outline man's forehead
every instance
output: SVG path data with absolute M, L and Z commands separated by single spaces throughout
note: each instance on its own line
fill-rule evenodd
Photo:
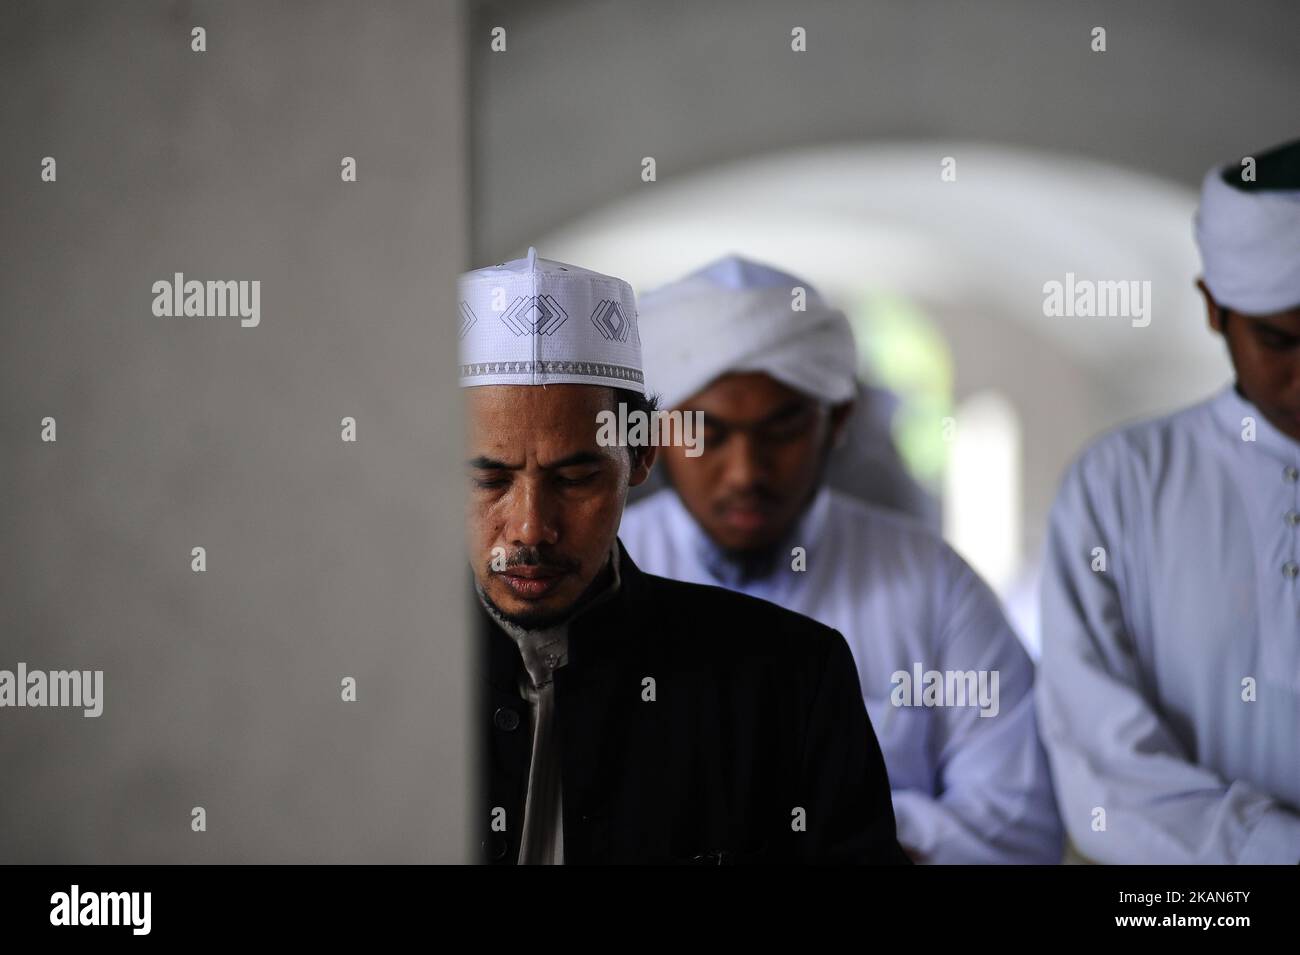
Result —
M 544 386 L 518 385 L 494 385 L 468 389 L 469 439 L 476 453 L 503 452 L 519 456 L 533 451 L 546 458 L 564 458 L 579 451 L 600 450 L 597 439 L 599 424 L 596 414 L 610 407 L 610 390 L 603 386 L 567 383 Z
M 464 388 L 470 407 L 487 407 L 506 405 L 517 407 L 530 407 L 534 406 L 552 408 L 567 406 L 581 407 L 592 404 L 607 404 L 612 390 L 607 386 L 582 383 L 557 383 L 546 385 L 530 385 L 498 384 Z
M 815 398 L 785 384 L 764 371 L 730 372 L 717 378 L 704 389 L 683 402 L 683 406 L 720 414 L 733 413 L 749 415 L 773 413 L 787 406 L 796 406 L 816 402 Z

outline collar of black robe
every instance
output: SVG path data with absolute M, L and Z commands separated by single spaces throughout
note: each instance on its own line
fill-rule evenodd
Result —
M 616 542 L 619 549 L 620 588 L 607 600 L 601 601 L 573 618 L 568 632 L 568 661 L 565 667 L 567 683 L 578 683 L 604 663 L 621 658 L 643 616 L 637 611 L 645 602 L 646 575 L 636 567 L 621 541 Z M 522 663 L 518 647 L 514 641 L 494 620 L 473 593 L 471 577 L 471 598 L 476 609 L 476 632 L 481 635 L 479 660 L 482 674 L 488 683 L 508 691 L 517 690 L 518 673 Z

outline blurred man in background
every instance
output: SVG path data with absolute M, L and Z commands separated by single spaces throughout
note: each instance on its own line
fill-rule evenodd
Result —
M 912 520 L 851 499 L 825 486 L 826 461 L 854 411 L 856 348 L 846 317 L 828 306 L 806 281 L 743 258 L 727 257 L 641 299 L 641 327 L 649 390 L 658 391 L 667 408 L 704 414 L 703 453 L 693 457 L 686 448 L 664 448 L 661 453 L 671 488 L 627 509 L 620 534 L 632 556 L 654 574 L 731 588 L 813 617 L 845 634 L 856 661 L 859 684 L 888 765 L 900 841 L 916 861 L 943 863 L 1056 863 L 1062 856 L 1062 836 L 1044 756 L 1036 734 L 1032 694 L 1033 666 L 1005 619 L 993 592 L 937 535 Z M 993 692 L 979 705 L 977 687 Z
M 1122 863 L 1300 863 L 1300 435 L 1300 145 L 1299 141 L 1212 171 L 1205 177 L 1196 227 L 1209 325 L 1226 343 L 1237 381 L 1201 403 L 1166 417 L 1124 428 L 1097 440 L 1069 469 L 1053 510 L 1042 596 L 1043 651 L 1038 696 L 1040 720 L 1071 842 L 1093 860 Z

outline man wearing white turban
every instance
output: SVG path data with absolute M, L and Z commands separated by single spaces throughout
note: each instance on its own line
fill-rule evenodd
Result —
M 640 319 L 648 389 L 659 392 L 666 407 L 704 414 L 703 453 L 693 457 L 680 448 L 660 448 L 671 487 L 627 510 L 619 535 L 638 563 L 657 574 L 699 583 L 720 584 L 810 616 L 845 634 L 856 661 L 859 685 L 888 766 L 900 842 L 917 861 L 940 863 L 1058 862 L 1063 842 L 1044 755 L 1034 728 L 1033 667 L 988 587 L 937 535 L 915 521 L 851 499 L 825 485 L 826 462 L 854 410 L 856 346 L 847 320 L 802 279 L 733 255 L 642 298 Z
M 1237 380 L 1208 399 L 1171 415 L 1118 430 L 1094 442 L 1069 469 L 1053 509 L 1042 595 L 1043 650 L 1037 696 L 1043 738 L 1051 760 L 1066 827 L 1077 849 L 1097 861 L 1123 863 L 1300 863 L 1300 140 L 1259 155 L 1213 170 L 1206 176 L 1194 228 L 1204 267 L 1200 282 L 1211 329 L 1224 338 Z
M 628 488 L 645 480 L 656 449 L 604 443 L 600 419 L 619 405 L 630 413 L 654 409 L 644 393 L 635 301 L 626 281 L 540 258 L 531 249 L 528 257 L 466 274 L 460 281 L 460 373 L 468 410 L 466 530 L 477 610 L 481 676 L 477 703 L 482 737 L 475 803 L 488 862 L 524 864 L 790 862 L 907 863 L 897 841 L 884 762 L 857 689 L 852 657 L 843 637 L 810 619 L 721 589 L 696 587 L 642 573 L 615 538 Z

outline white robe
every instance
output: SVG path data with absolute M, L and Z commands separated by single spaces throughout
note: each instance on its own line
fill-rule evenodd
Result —
M 1076 847 L 1093 860 L 1117 863 L 1300 863 L 1300 565 L 1300 446 L 1274 428 L 1230 386 L 1211 399 L 1170 416 L 1113 432 L 1096 442 L 1070 467 L 1053 510 L 1042 594 L 1043 647 L 1037 695 L 1040 728 L 1051 760 L 1064 821 Z M 1252 420 L 1256 440 L 1242 439 Z

